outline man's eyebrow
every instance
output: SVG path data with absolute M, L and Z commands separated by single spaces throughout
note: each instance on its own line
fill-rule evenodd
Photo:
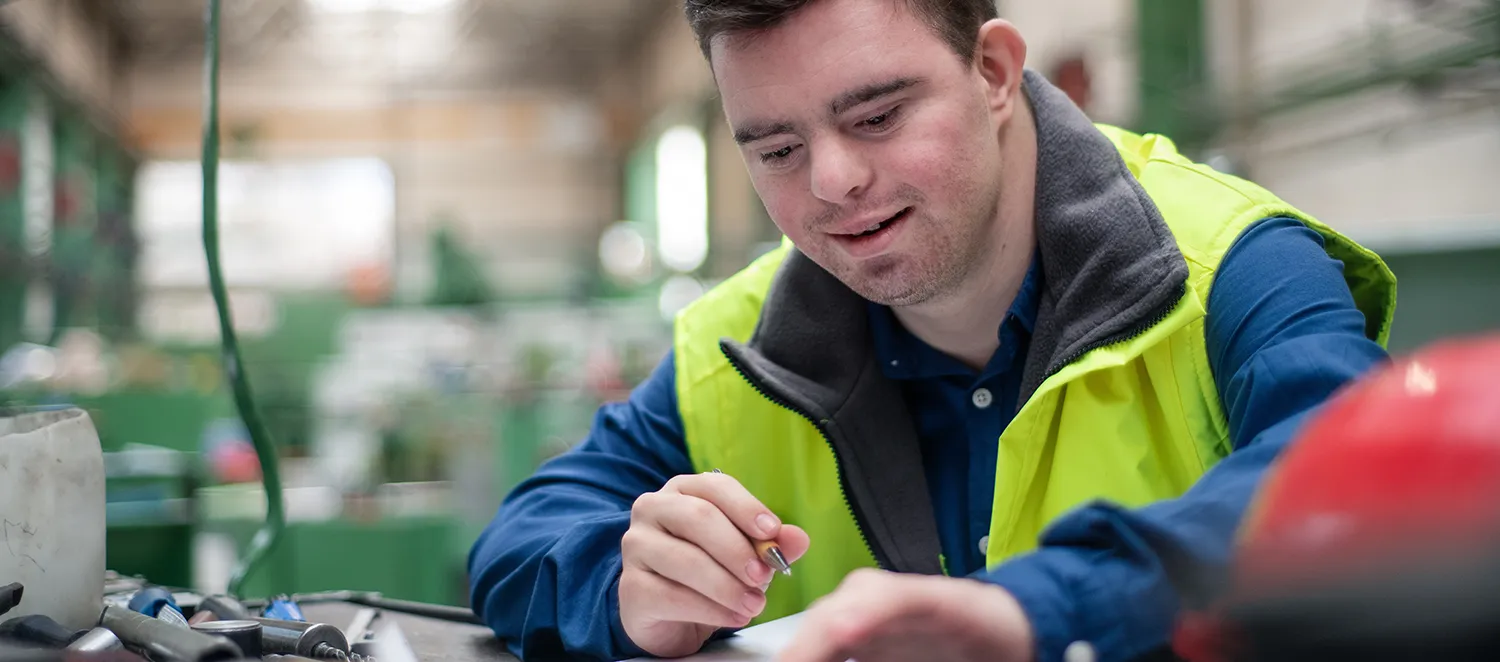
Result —
M 836 116 L 851 108 L 898 92 L 925 83 L 927 79 L 918 77 L 905 77 L 884 82 L 866 85 L 841 94 L 829 105 L 830 113 Z M 796 133 L 796 127 L 789 122 L 769 122 L 758 124 L 752 124 L 738 128 L 734 132 L 734 138 L 737 144 L 743 145 L 758 141 L 771 136 Z
M 923 83 L 926 79 L 920 78 L 900 78 L 886 82 L 872 84 L 860 87 L 842 94 L 832 101 L 829 108 L 831 114 L 837 116 L 851 108 Z
M 795 133 L 795 128 L 792 124 L 785 122 L 771 122 L 773 123 L 753 124 L 735 129 L 734 138 L 737 144 L 744 145 L 775 135 Z

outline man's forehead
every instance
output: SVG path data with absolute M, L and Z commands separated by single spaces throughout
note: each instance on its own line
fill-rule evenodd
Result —
M 800 50 L 821 45 L 831 38 L 846 35 L 851 32 L 867 32 L 888 30 L 904 19 L 917 20 L 904 0 L 813 0 L 768 28 L 721 33 L 710 39 L 711 60 L 716 62 L 726 53 L 750 51 L 769 45 L 777 51 Z
M 921 77 L 921 65 L 931 54 L 941 57 L 947 47 L 922 23 L 890 8 L 904 3 L 881 0 L 826 0 L 813 4 L 776 27 L 755 33 L 717 36 L 711 43 L 712 64 L 723 104 L 732 123 L 738 114 L 764 112 L 791 104 L 804 109 L 827 109 L 838 97 L 861 87 L 884 84 L 899 78 Z M 834 9 L 848 9 L 847 14 L 829 11 Z

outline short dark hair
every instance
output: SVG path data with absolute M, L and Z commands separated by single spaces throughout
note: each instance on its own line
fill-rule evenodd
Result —
M 818 0 L 684 0 L 684 11 L 705 58 L 711 59 L 711 42 L 715 37 L 725 34 L 752 33 L 771 29 L 797 12 Z M 890 0 L 905 2 L 911 11 L 927 23 L 963 61 L 970 62 L 974 56 L 980 27 L 987 21 L 998 17 L 995 0 Z

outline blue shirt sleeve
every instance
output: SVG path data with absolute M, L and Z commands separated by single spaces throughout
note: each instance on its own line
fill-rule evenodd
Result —
M 638 385 L 626 402 L 606 404 L 598 411 L 588 438 L 573 449 L 549 461 L 513 491 L 472 548 L 468 560 L 473 608 L 514 653 L 526 660 L 585 657 L 615 660 L 644 654 L 623 634 L 620 624 L 617 588 L 621 567 L 620 540 L 629 525 L 631 505 L 640 494 L 659 490 L 672 476 L 692 472 L 677 405 L 673 356 L 669 354 L 647 380 Z
M 1061 660 L 1063 648 L 1078 639 L 1094 644 L 1101 659 L 1131 659 L 1167 645 L 1182 602 L 1211 587 L 1229 563 L 1235 530 L 1265 470 L 1312 412 L 1341 386 L 1386 359 L 1385 350 L 1364 336 L 1364 321 L 1343 278 L 1342 264 L 1326 255 L 1321 236 L 1295 219 L 1273 218 L 1257 223 L 1240 237 L 1220 265 L 1208 302 L 1205 335 L 1210 362 L 1235 449 L 1181 497 L 1134 510 L 1094 503 L 1058 520 L 1044 532 L 1038 550 L 974 576 L 1009 589 L 1027 612 L 1037 636 L 1039 661 Z

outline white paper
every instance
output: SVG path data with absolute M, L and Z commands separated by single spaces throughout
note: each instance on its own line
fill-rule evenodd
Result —
M 676 659 L 703 662 L 770 662 L 785 647 L 790 643 L 797 632 L 803 614 L 797 614 L 742 630 L 734 636 L 708 645 L 700 653 Z M 657 658 L 635 658 L 632 662 L 640 662 Z

